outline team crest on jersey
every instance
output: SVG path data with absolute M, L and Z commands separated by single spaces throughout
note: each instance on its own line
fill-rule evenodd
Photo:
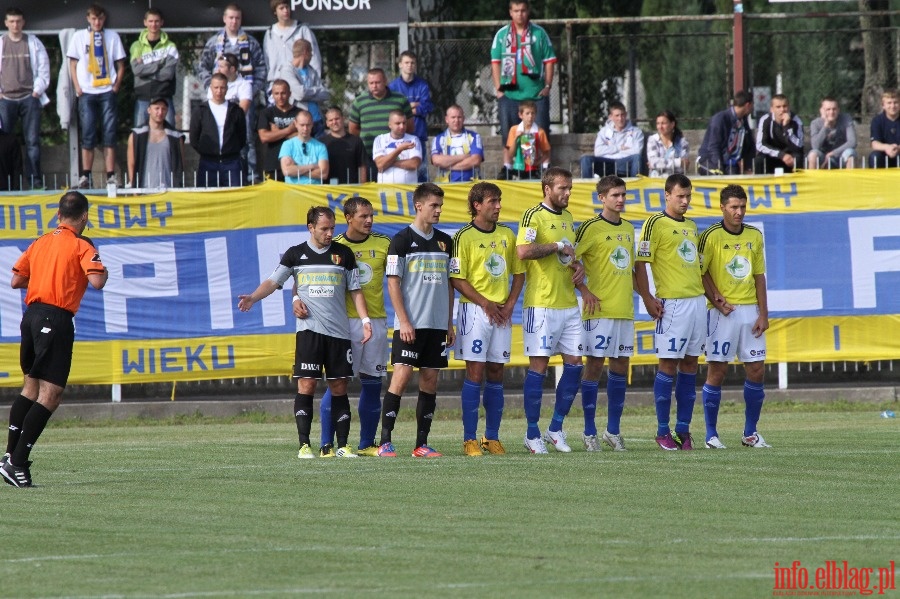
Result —
M 697 259 L 697 251 L 695 245 L 688 240 L 684 240 L 679 246 L 676 251 L 683 260 L 688 263 L 694 263 Z
M 630 269 L 631 265 L 631 260 L 629 252 L 627 249 L 621 246 L 617 246 L 615 250 L 609 256 L 610 261 L 617 269 L 621 270 Z
M 496 247 L 496 243 L 495 241 L 491 241 L 490 246 L 493 249 L 497 248 Z
M 362 252 L 358 251 L 354 253 L 356 258 L 361 258 L 362 256 Z
M 340 255 L 336 254 L 331 254 L 331 259 L 332 263 L 336 265 L 340 265 L 342 262 L 342 258 Z
M 742 244 L 738 243 L 734 245 L 734 247 L 735 251 L 739 251 L 741 249 L 741 245 Z
M 441 251 L 445 252 L 447 251 L 447 247 L 446 243 L 442 241 L 438 241 L 437 243 Z
M 492 253 L 488 258 L 488 259 L 485 263 L 485 269 L 494 277 L 501 277 L 506 271 L 506 263 L 504 258 L 496 253 Z
M 524 236 L 526 243 L 532 243 L 536 240 L 537 233 L 536 229 L 528 227 L 530 228 L 526 228 Z

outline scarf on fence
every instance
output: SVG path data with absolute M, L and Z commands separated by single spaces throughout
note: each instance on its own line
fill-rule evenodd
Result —
M 252 84 L 254 80 L 253 66 L 251 62 L 249 38 L 245 32 L 241 31 L 237 38 L 238 52 L 237 56 L 239 64 L 238 71 L 244 78 Z M 216 56 L 218 60 L 223 54 L 227 37 L 224 30 L 217 36 L 216 49 Z
M 503 47 L 507 49 L 503 54 L 501 62 L 501 85 L 517 85 L 517 62 L 521 65 L 522 75 L 528 75 L 534 73 L 539 73 L 540 69 L 536 67 L 532 51 L 532 46 L 534 39 L 531 30 L 530 24 L 526 26 L 520 37 L 517 33 L 513 22 L 508 27 L 506 39 Z
M 93 38 L 90 49 L 88 53 L 88 71 L 93 77 L 93 87 L 101 87 L 111 85 L 111 79 L 108 60 L 105 49 L 104 42 L 104 31 L 95 32 L 88 29 Z

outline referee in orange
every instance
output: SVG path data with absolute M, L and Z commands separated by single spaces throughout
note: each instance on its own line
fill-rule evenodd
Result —
M 20 362 L 25 378 L 20 396 L 13 403 L 10 410 L 7 452 L 0 460 L 0 472 L 5 482 L 16 487 L 32 487 L 29 454 L 60 402 L 70 372 L 74 339 L 74 318 L 89 282 L 95 289 L 102 289 L 107 282 L 108 273 L 91 241 L 81 235 L 87 225 L 89 205 L 85 195 L 71 190 L 60 198 L 57 229 L 35 240 L 13 266 L 12 288 L 27 289 L 25 301 L 27 307 L 20 326 L 21 333 Z

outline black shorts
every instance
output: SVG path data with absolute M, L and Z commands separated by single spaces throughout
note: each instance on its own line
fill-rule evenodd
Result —
M 403 364 L 419 368 L 443 369 L 448 366 L 446 342 L 447 338 L 447 331 L 443 329 L 415 329 L 415 343 L 407 344 L 401 340 L 399 330 L 395 330 L 393 335 L 391 364 Z
M 328 379 L 349 378 L 353 376 L 351 344 L 349 339 L 343 339 L 326 335 L 312 331 L 307 330 L 296 332 L 295 362 L 293 370 L 293 378 L 322 378 L 323 368 Z
M 55 306 L 34 302 L 26 310 L 21 323 L 20 365 L 23 373 L 33 378 L 49 382 L 61 387 L 65 387 L 71 369 L 74 334 L 73 314 Z

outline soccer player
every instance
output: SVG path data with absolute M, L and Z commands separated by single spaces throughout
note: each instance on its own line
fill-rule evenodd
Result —
M 654 395 L 658 424 L 656 441 L 663 450 L 693 450 L 690 426 L 696 395 L 696 378 L 699 356 L 704 347 L 706 310 L 698 250 L 699 237 L 695 221 L 685 217 L 691 201 L 692 183 L 683 173 L 668 176 L 665 185 L 665 208 L 663 212 L 650 216 L 644 224 L 638 245 L 635 268 L 636 288 L 650 316 L 656 321 L 655 346 L 659 364 L 654 384 Z M 674 436 L 669 425 L 673 382 L 675 387 L 676 421 Z M 657 296 L 651 295 L 647 265 L 651 265 Z
M 395 314 L 391 359 L 394 369 L 389 389 L 383 398 L 381 439 L 378 453 L 379 457 L 395 457 L 396 453 L 391 436 L 403 394 L 415 368 L 419 369 L 419 392 L 416 410 L 417 434 L 413 457 L 434 458 L 442 455 L 427 445 L 436 399 L 438 370 L 447 366 L 446 348 L 452 346 L 455 338 L 452 320 L 453 291 L 449 282 L 449 263 L 453 250 L 451 237 L 434 227 L 440 220 L 444 191 L 433 183 L 422 183 L 414 190 L 413 200 L 416 213 L 413 223 L 396 234 L 391 241 L 387 259 L 388 291 Z
M 349 247 L 354 254 L 359 272 L 359 282 L 364 295 L 372 329 L 372 337 L 365 345 L 358 342 L 362 337 L 363 325 L 355 306 L 349 297 L 346 306 L 350 321 L 354 376 L 359 375 L 361 386 L 358 408 L 360 428 L 360 439 L 357 454 L 361 456 L 377 456 L 378 447 L 375 443 L 375 435 L 381 411 L 382 378 L 387 374 L 388 343 L 383 283 L 390 237 L 372 232 L 374 210 L 370 201 L 360 197 L 352 197 L 343 204 L 343 212 L 347 222 L 347 231 L 337 236 L 334 240 Z M 320 403 L 320 415 L 322 434 L 320 457 L 333 457 L 333 429 L 330 425 L 331 417 L 331 393 L 329 388 L 325 393 Z
M 511 347 L 511 315 L 524 284 L 524 267 L 516 254 L 515 235 L 510 228 L 498 222 L 501 209 L 501 189 L 491 182 L 478 182 L 470 189 L 468 197 L 469 212 L 473 217 L 471 222 L 456 233 L 453 242 L 454 253 L 450 263 L 450 283 L 461 295 L 457 316 L 457 342 L 455 346 L 455 358 L 466 361 L 466 378 L 463 383 L 461 397 L 464 439 L 463 450 L 467 456 L 483 456 L 483 450 L 493 454 L 505 454 L 505 449 L 499 439 L 499 430 L 504 404 L 503 376 L 504 364 L 509 362 Z M 476 436 L 482 383 L 484 383 L 485 432 L 479 444 Z
M 770 446 L 756 430 L 764 399 L 764 362 L 766 353 L 765 332 L 769 328 L 763 236 L 760 230 L 743 222 L 746 215 L 748 195 L 740 185 L 725 186 L 719 196 L 723 219 L 709 228 L 700 236 L 701 276 L 708 297 L 706 350 L 707 378 L 702 391 L 706 430 L 706 447 L 724 450 L 716 428 L 722 386 L 728 364 L 736 357 L 743 362 L 746 378 L 744 385 L 745 423 L 742 444 L 750 447 L 765 448 Z
M 59 201 L 57 228 L 34 241 L 15 263 L 11 280 L 12 289 L 27 289 L 25 300 L 27 307 L 21 322 L 20 365 L 25 376 L 22 390 L 10 407 L 7 452 L 0 460 L 0 473 L 8 484 L 17 487 L 32 487 L 30 452 L 60 403 L 70 372 L 75 331 L 73 321 L 89 282 L 94 289 L 103 289 L 109 274 L 91 240 L 81 236 L 88 222 L 88 200 L 79 192 L 69 191 Z
M 313 413 L 313 396 L 324 369 L 332 396 L 332 426 L 336 432 L 339 448 L 335 454 L 339 457 L 357 457 L 348 445 L 351 416 L 346 381 L 353 373 L 349 321 L 344 299 L 349 293 L 362 323 L 362 343 L 366 343 L 373 334 L 363 293 L 360 288 L 359 273 L 353 252 L 344 245 L 333 242 L 335 215 L 330 208 L 315 205 L 307 212 L 308 241 L 290 248 L 284 253 L 277 268 L 252 294 L 239 296 L 238 308 L 245 312 L 250 310 L 253 304 L 272 294 L 290 278 L 294 278 L 296 293 L 293 299 L 295 314 L 300 313 L 297 324 L 294 373 L 298 391 L 293 404 L 300 447 L 298 458 L 307 459 L 316 457 L 310 446 L 310 432 Z
M 617 452 L 626 450 L 619 427 L 624 405 L 629 362 L 634 350 L 634 314 L 633 301 L 634 279 L 634 225 L 620 216 L 625 206 L 626 183 L 617 176 L 605 176 L 598 181 L 596 189 L 603 208 L 601 214 L 585 222 L 579 227 L 576 238 L 576 254 L 584 264 L 586 281 L 579 286 L 584 303 L 582 315 L 582 340 L 586 362 L 581 388 L 585 425 L 582 437 L 586 451 L 600 451 L 600 445 L 595 420 L 599 381 L 607 357 L 609 361 L 607 385 L 607 425 L 601 439 Z
M 547 454 L 545 439 L 558 451 L 567 453 L 571 451 L 562 427 L 579 387 L 583 365 L 581 355 L 581 317 L 574 286 L 584 281 L 584 267 L 576 258 L 573 242 L 576 232 L 572 216 L 567 209 L 572 188 L 571 172 L 556 166 L 545 170 L 542 180 L 543 200 L 536 206 L 526 210 L 521 219 L 516 240 L 517 256 L 525 262 L 526 274 L 523 321 L 524 351 L 529 360 L 523 391 L 527 430 L 524 440 L 525 447 L 532 453 Z M 542 389 L 550 357 L 558 353 L 563 356 L 563 373 L 557 385 L 554 413 L 547 432 L 542 438 L 539 423 L 542 399 Z

